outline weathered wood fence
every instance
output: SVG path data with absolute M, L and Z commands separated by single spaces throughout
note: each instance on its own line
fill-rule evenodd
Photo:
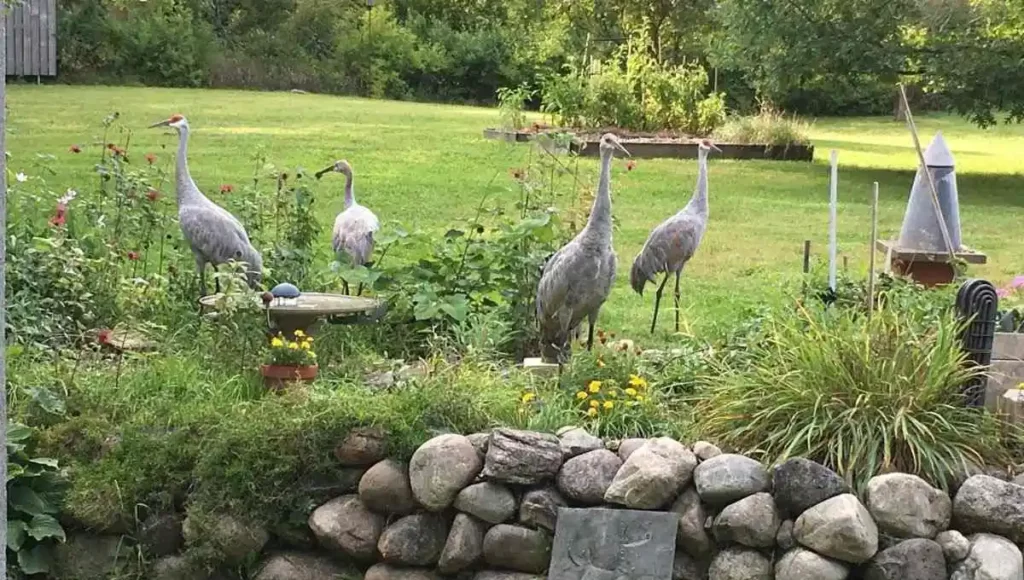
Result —
M 28 77 L 57 76 L 57 17 L 56 0 L 17 0 L 9 4 L 6 15 L 6 75 L 11 76 L 23 76 Z

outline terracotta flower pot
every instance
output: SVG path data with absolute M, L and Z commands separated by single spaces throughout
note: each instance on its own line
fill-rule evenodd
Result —
M 288 383 L 297 382 L 310 382 L 314 380 L 318 373 L 318 364 L 300 366 L 290 365 L 261 365 L 261 373 L 264 378 L 264 382 L 267 387 L 273 390 L 279 390 L 286 387 Z

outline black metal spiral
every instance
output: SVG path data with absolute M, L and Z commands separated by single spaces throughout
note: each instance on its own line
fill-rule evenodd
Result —
M 998 307 L 998 297 L 996 289 L 989 281 L 978 279 L 968 279 L 961 285 L 956 298 L 957 312 L 962 319 L 970 321 L 964 329 L 961 336 L 964 350 L 973 364 L 987 367 L 991 362 Z M 973 407 L 983 407 L 987 381 L 987 377 L 981 376 L 963 386 L 962 392 L 967 405 Z

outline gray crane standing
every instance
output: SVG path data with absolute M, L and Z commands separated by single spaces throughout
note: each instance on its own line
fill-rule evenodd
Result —
M 338 160 L 332 165 L 317 172 L 316 176 L 319 180 L 323 174 L 334 171 L 343 174 L 346 178 L 344 193 L 344 208 L 336 217 L 333 228 L 332 246 L 336 254 L 345 253 L 353 266 L 368 265 L 374 248 L 374 234 L 379 228 L 379 220 L 372 211 L 356 202 L 353 187 L 353 171 L 347 160 Z M 345 294 L 349 293 L 348 281 L 343 281 L 343 289 Z M 357 296 L 362 294 L 362 282 L 357 288 Z
M 183 115 L 177 114 L 166 120 L 152 124 L 150 128 L 168 126 L 175 128 L 179 136 L 176 164 L 176 191 L 179 221 L 184 237 L 189 244 L 195 258 L 201 295 L 206 296 L 205 267 L 209 263 L 215 268 L 231 261 L 246 263 L 246 279 L 250 288 L 256 289 L 262 281 L 262 257 L 252 244 L 242 224 L 230 213 L 206 197 L 197 187 L 190 174 L 187 161 L 187 151 L 189 132 L 189 124 Z M 220 292 L 219 279 L 215 278 L 215 291 Z
M 709 139 L 702 139 L 698 145 L 698 172 L 696 188 L 686 206 L 676 214 L 668 218 L 652 230 L 642 249 L 633 261 L 630 277 L 631 287 L 642 296 L 646 282 L 654 282 L 657 274 L 663 272 L 665 276 L 656 293 L 654 312 L 650 333 L 654 332 L 662 293 L 670 274 L 675 274 L 675 331 L 679 331 L 680 274 L 687 263 L 694 255 L 705 233 L 708 217 L 707 157 L 711 149 L 721 152 Z
M 543 362 L 561 364 L 566 362 L 571 351 L 570 335 L 575 333 L 585 317 L 589 323 L 587 349 L 592 349 L 595 323 L 600 309 L 609 295 L 616 274 L 616 257 L 612 244 L 612 230 L 610 172 L 611 161 L 616 150 L 629 154 L 614 134 L 608 133 L 601 137 L 599 146 L 601 161 L 598 187 L 587 224 L 573 239 L 553 254 L 544 266 L 537 290 L 536 303 L 541 339 L 541 357 Z

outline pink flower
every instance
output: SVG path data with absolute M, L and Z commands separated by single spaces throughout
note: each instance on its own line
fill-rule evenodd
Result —
M 1010 295 L 1010 291 L 1009 290 L 1004 288 L 1001 288 L 997 290 L 997 297 L 1000 298 L 1006 298 Z
M 147 192 L 146 196 L 149 201 L 154 202 L 158 200 L 160 196 L 160 192 L 154 189 L 151 189 Z
M 66 210 L 67 208 L 65 203 L 58 203 L 56 209 L 55 214 L 50 218 L 49 223 L 52 227 L 58 227 L 64 225 L 66 222 Z
M 233 191 L 233 185 L 229 184 L 224 184 L 220 186 L 220 192 L 223 194 L 229 193 Z
M 1018 275 L 1012 280 L 1009 287 L 1015 289 L 1019 288 L 1024 287 L 1024 275 Z
M 129 251 L 127 254 L 127 258 L 130 260 L 134 261 L 138 260 L 140 256 L 138 252 L 136 251 Z

